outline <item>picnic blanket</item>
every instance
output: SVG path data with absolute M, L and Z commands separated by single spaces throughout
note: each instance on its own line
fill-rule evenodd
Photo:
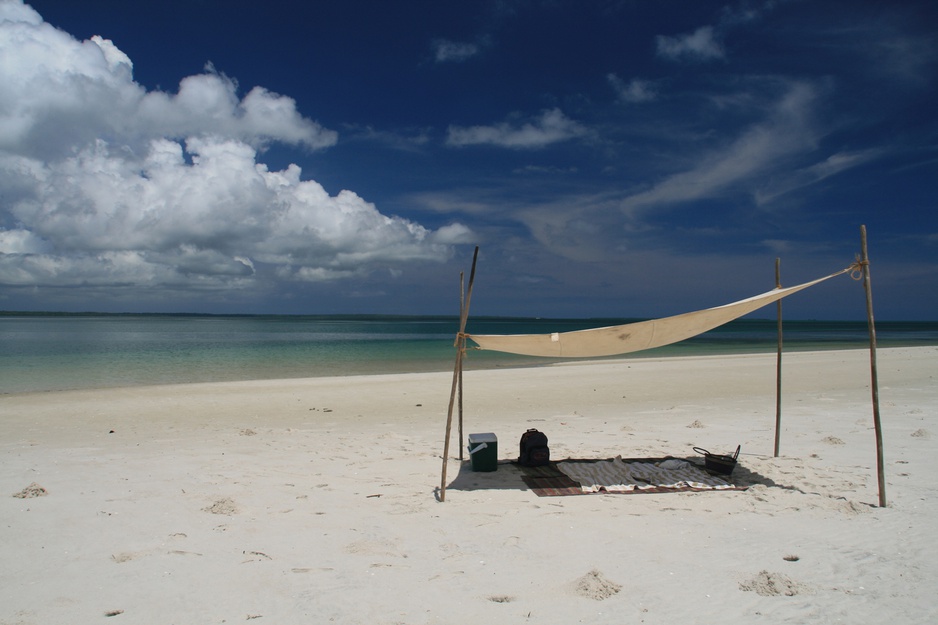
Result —
M 639 491 L 659 492 L 665 489 L 694 490 L 727 490 L 737 488 L 724 479 L 710 474 L 685 460 L 671 459 L 660 462 L 624 462 L 620 455 L 613 459 L 593 462 L 561 461 L 556 464 L 557 469 L 579 484 L 584 493 L 604 491 L 612 493 L 623 493 Z

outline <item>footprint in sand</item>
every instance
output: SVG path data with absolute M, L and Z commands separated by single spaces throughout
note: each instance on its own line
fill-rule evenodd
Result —
M 254 562 L 266 560 L 272 560 L 273 558 L 267 554 L 263 552 L 257 551 L 245 551 L 241 552 L 248 558 L 242 562 L 242 564 L 250 562 Z
M 914 432 L 910 435 L 913 437 L 926 439 L 930 438 L 930 434 L 927 430 L 923 429 L 919 429 Z
M 140 553 L 128 552 L 123 552 L 111 555 L 111 559 L 116 563 L 120 564 L 136 559 L 142 555 L 144 555 Z
M 402 555 L 396 544 L 388 541 L 359 540 L 348 544 L 345 548 L 345 552 L 351 554 L 370 556 L 382 556 L 401 557 Z

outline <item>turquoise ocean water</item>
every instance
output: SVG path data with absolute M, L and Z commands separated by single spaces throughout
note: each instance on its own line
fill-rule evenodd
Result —
M 76 315 L 0 314 L 0 394 L 8 393 L 198 382 L 291 378 L 452 370 L 454 357 L 453 340 L 459 325 L 457 317 L 345 316 Z M 632 358 L 776 351 L 776 321 L 742 319 L 679 344 L 619 357 Z M 869 348 L 866 322 L 786 321 L 784 325 L 785 351 L 828 349 Z M 488 317 L 470 319 L 468 332 L 480 334 L 550 333 L 625 323 L 635 319 L 550 320 Z M 938 345 L 938 322 L 876 322 L 877 342 L 880 347 Z M 470 350 L 466 369 L 542 365 L 554 360 Z

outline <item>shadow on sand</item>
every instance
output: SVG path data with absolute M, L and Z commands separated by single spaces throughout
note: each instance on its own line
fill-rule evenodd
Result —
M 520 467 L 513 461 L 505 460 L 499 461 L 497 470 L 489 472 L 478 472 L 473 470 L 469 460 L 461 462 L 457 476 L 447 485 L 447 490 L 473 491 L 478 490 L 530 490 L 522 479 L 523 473 Z

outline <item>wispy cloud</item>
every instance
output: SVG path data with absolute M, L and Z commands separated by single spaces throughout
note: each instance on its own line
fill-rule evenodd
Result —
M 698 61 L 702 62 L 724 58 L 725 54 L 722 44 L 716 39 L 715 30 L 712 26 L 704 26 L 697 29 L 693 33 L 675 36 L 668 36 L 660 35 L 656 38 L 657 54 L 665 59 L 677 61 L 681 60 Z
M 447 145 L 458 147 L 477 145 L 488 145 L 516 149 L 536 149 L 586 135 L 588 131 L 583 125 L 567 117 L 558 109 L 545 110 L 536 120 L 521 124 L 502 123 L 494 125 L 465 127 L 451 126 L 448 130 Z
M 408 128 L 396 130 L 387 130 L 377 129 L 371 126 L 364 126 L 349 124 L 345 126 L 343 141 L 367 141 L 383 145 L 392 149 L 409 152 L 419 150 L 431 143 L 431 130 L 427 128 Z
M 777 176 L 756 191 L 755 196 L 757 204 L 764 205 L 781 196 L 799 189 L 822 181 L 830 177 L 872 161 L 884 155 L 884 150 L 879 148 L 873 148 L 867 150 L 837 153 L 818 163 Z
M 669 176 L 646 191 L 632 195 L 624 199 L 621 206 L 625 211 L 709 198 L 738 183 L 749 181 L 755 175 L 761 173 L 778 160 L 813 149 L 816 145 L 817 137 L 811 122 L 812 105 L 816 97 L 815 90 L 807 83 L 796 83 L 791 85 L 784 97 L 776 103 L 765 121 L 751 126 L 724 148 L 702 154 L 697 164 L 686 170 Z
M 689 33 L 671 36 L 659 35 L 656 39 L 657 53 L 660 57 L 674 61 L 706 62 L 726 58 L 726 53 L 723 43 L 723 38 L 736 27 L 761 19 L 765 14 L 774 10 L 779 1 L 769 0 L 758 5 L 744 4 L 737 7 L 725 6 L 717 18 L 714 25 L 704 25 Z
M 615 92 L 619 101 L 631 104 L 643 103 L 656 100 L 658 95 L 657 91 L 652 83 L 648 81 L 639 79 L 633 79 L 627 83 L 621 79 L 614 73 L 607 74 L 607 80 Z
M 470 222 L 483 223 L 491 216 L 504 210 L 504 198 L 500 196 L 494 197 L 484 189 L 449 189 L 444 191 L 411 193 L 404 196 L 403 200 L 428 212 L 443 214 L 458 214 L 461 218 Z
M 480 46 L 474 43 L 461 42 L 457 42 L 444 39 L 438 39 L 431 43 L 434 54 L 434 58 L 437 63 L 444 63 L 463 62 L 477 55 L 481 50 Z

